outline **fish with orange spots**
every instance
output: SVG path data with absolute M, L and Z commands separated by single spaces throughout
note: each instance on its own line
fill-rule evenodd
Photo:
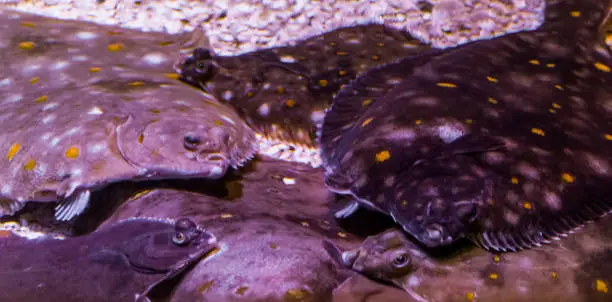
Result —
M 612 281 L 611 269 L 612 265 L 612 216 L 608 216 L 596 224 L 590 224 L 578 233 L 562 241 L 520 252 L 495 255 L 474 247 L 433 254 L 426 251 L 407 238 L 400 229 L 392 229 L 366 238 L 358 248 L 347 250 L 336 248 L 330 249 L 338 261 L 366 276 L 391 283 L 392 287 L 381 284 L 368 284 L 356 276 L 347 281 L 335 291 L 334 301 L 353 302 L 368 297 L 367 301 L 509 301 L 609 301 L 610 295 L 607 290 Z M 393 287 L 404 289 L 403 294 Z
M 255 153 L 254 133 L 233 109 L 218 102 L 210 95 L 193 88 L 166 73 L 172 70 L 172 56 L 179 57 L 183 43 L 170 44 L 163 42 L 179 38 L 168 35 L 159 35 L 72 21 L 62 21 L 10 11 L 0 11 L 0 60 L 3 66 L 0 76 L 0 153 L 0 216 L 13 214 L 22 208 L 26 202 L 58 202 L 56 217 L 60 220 L 70 220 L 86 208 L 92 192 L 116 181 L 174 178 L 220 178 L 231 167 L 240 166 Z
M 266 49 L 233 56 L 215 55 L 209 48 L 203 47 L 196 48 L 191 56 L 187 57 L 177 67 L 182 80 L 206 91 L 236 108 L 243 117 L 260 135 L 260 153 L 295 161 L 309 163 L 314 166 L 320 165 L 318 154 L 318 144 L 316 138 L 325 112 L 338 89 L 359 74 L 372 67 L 387 63 L 402 57 L 414 55 L 430 49 L 428 45 L 421 43 L 406 32 L 378 24 L 369 24 L 341 28 L 297 42 L 290 46 Z
M 356 201 L 338 213 L 338 218 L 350 215 L 358 204 L 388 214 L 410 235 L 430 248 L 448 245 L 461 238 L 468 238 L 485 249 L 496 251 L 513 251 L 535 247 L 563 237 L 584 224 L 608 213 L 612 208 L 612 146 L 608 137 L 612 128 L 612 75 L 607 67 L 612 66 L 610 49 L 602 44 L 610 1 L 548 1 L 544 24 L 537 29 L 469 43 L 440 52 L 407 58 L 369 71 L 340 90 L 324 120 L 321 139 L 322 161 L 327 171 L 326 182 L 332 191 L 354 196 Z

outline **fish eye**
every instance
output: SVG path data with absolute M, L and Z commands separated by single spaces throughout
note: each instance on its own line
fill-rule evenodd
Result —
M 172 241 L 174 244 L 181 245 L 185 243 L 187 238 L 183 232 L 175 232 L 172 238 Z
M 402 268 L 406 266 L 410 261 L 410 259 L 408 255 L 404 253 L 398 255 L 393 259 L 392 263 L 395 268 Z
M 184 148 L 190 151 L 196 151 L 198 146 L 201 142 L 201 139 L 198 137 L 190 135 L 185 135 L 183 139 L 184 143 Z

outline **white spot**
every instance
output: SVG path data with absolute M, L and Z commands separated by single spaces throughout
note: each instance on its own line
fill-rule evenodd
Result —
M 12 103 L 21 101 L 23 98 L 24 97 L 20 94 L 12 94 L 5 98 L 5 103 Z
M 559 196 L 555 193 L 548 191 L 544 193 L 545 197 L 546 204 L 552 209 L 555 210 L 560 210 L 562 207 L 562 202 Z
M 283 177 L 283 179 L 282 180 L 285 185 L 292 185 L 296 184 L 296 180 L 293 178 Z
M 311 119 L 313 123 L 318 124 L 323 122 L 325 114 L 324 112 L 317 110 L 318 111 L 313 111 L 311 114 Z
M 235 122 L 230 118 L 224 115 L 222 115 L 221 118 L 223 120 L 231 124 L 231 125 L 235 125 Z
M 83 174 L 83 170 L 79 168 L 78 168 L 71 170 L 71 176 L 81 176 Z
M 56 108 L 58 105 L 58 103 L 56 102 L 50 102 L 52 103 L 48 103 L 43 106 L 42 109 L 44 111 Z
M 79 56 L 74 56 L 72 57 L 72 61 L 83 62 L 83 61 L 87 61 L 90 59 L 87 56 L 83 55 L 77 55 Z
M 451 126 L 445 125 L 437 127 L 437 134 L 441 140 L 448 144 L 463 136 L 464 134 L 465 133 L 461 130 Z
M 158 52 L 154 52 L 146 55 L 142 58 L 142 60 L 150 64 L 157 65 L 161 64 L 167 61 L 169 59 L 163 54 Z
M 75 34 L 76 38 L 83 40 L 90 40 L 98 37 L 97 33 L 85 31 L 82 31 Z
M 262 117 L 266 117 L 268 116 L 270 112 L 270 108 L 268 104 L 267 103 L 263 103 L 257 110 L 257 111 Z
M 44 123 L 45 124 L 49 124 L 55 120 L 56 116 L 55 114 L 50 114 L 46 116 L 42 119 L 43 124 Z
M 43 141 L 48 141 L 51 137 L 52 134 L 50 132 L 46 132 L 48 133 L 43 133 L 45 134 L 41 135 L 40 139 Z
M 0 81 L 0 87 L 7 86 L 11 84 L 12 82 L 12 78 L 5 78 L 1 80 Z
M 82 129 L 79 127 L 74 127 L 70 129 L 71 130 L 66 131 L 64 135 L 67 136 L 73 135 L 79 132 Z
M 288 63 L 295 63 L 297 60 L 296 61 L 295 57 L 288 55 L 284 55 L 279 58 L 281 62 Z
M 222 93 L 222 98 L 227 101 L 231 100 L 232 96 L 233 98 L 233 92 L 231 90 L 227 90 Z
M 4 184 L 1 189 L 0 192 L 1 193 L 4 195 L 9 195 L 11 193 L 12 187 L 12 186 L 8 184 Z
M 51 146 L 57 146 L 61 140 L 61 138 L 57 137 L 56 137 L 52 139 L 50 143 Z
M 62 60 L 55 62 L 51 67 L 52 70 L 59 70 L 63 69 L 69 65 L 69 62 Z
M 91 108 L 88 112 L 88 114 L 93 115 L 99 115 L 103 114 L 103 112 L 101 108 L 97 106 L 95 106 Z
M 222 168 L 218 166 L 214 166 L 211 170 L 211 174 L 216 175 L 222 175 L 224 171 L 223 170 Z
M 40 69 L 41 67 L 41 65 L 37 64 L 28 64 L 24 66 L 22 71 L 25 73 L 31 72 L 32 71 L 36 71 Z
M 91 153 L 98 153 L 106 150 L 107 148 L 106 144 L 104 143 L 96 143 L 98 144 L 94 144 L 88 145 L 88 152 Z
M 409 286 L 414 287 L 418 286 L 421 282 L 421 280 L 416 276 L 411 276 L 408 280 L 408 284 Z

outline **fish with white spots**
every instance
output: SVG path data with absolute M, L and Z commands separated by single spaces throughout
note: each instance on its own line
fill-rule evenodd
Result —
M 341 217 L 348 215 L 359 205 L 390 214 L 406 232 L 428 247 L 441 247 L 465 236 L 486 249 L 498 251 L 514 251 L 541 245 L 564 236 L 585 223 L 607 214 L 612 208 L 612 73 L 612 55 L 603 42 L 610 1 L 548 1 L 544 24 L 536 30 L 510 34 L 489 40 L 476 41 L 434 54 L 408 58 L 370 71 L 353 81 L 339 92 L 324 120 L 321 139 L 322 159 L 327 171 L 326 182 L 332 191 L 355 196 L 356 202 L 337 215 Z
M 208 92 L 237 109 L 243 117 L 260 135 L 261 153 L 290 160 L 309 163 L 314 166 L 320 165 L 316 137 L 326 110 L 331 102 L 332 98 L 342 85 L 346 84 L 357 75 L 372 67 L 391 62 L 402 57 L 414 55 L 429 50 L 429 46 L 420 42 L 404 31 L 378 24 L 368 24 L 341 28 L 297 42 L 289 46 L 265 49 L 234 56 L 216 56 L 210 49 L 203 47 L 198 48 L 177 67 L 182 80 Z M 275 153 L 288 148 L 296 151 L 287 155 Z
M 124 220 L 107 226 L 87 235 L 62 239 L 43 237 L 35 239 L 26 239 L 16 236 L 0 239 L 0 290 L 3 301 L 25 302 L 32 301 L 77 301 L 81 302 L 94 301 L 150 301 L 147 295 L 162 282 L 169 280 L 186 271 L 209 253 L 217 248 L 217 240 L 214 235 L 199 227 L 190 219 L 180 219 L 175 221 L 146 218 L 142 217 Z
M 0 216 L 12 214 L 21 209 L 26 202 L 59 202 L 56 213 L 57 220 L 70 220 L 87 207 L 91 192 L 117 181 L 168 178 L 220 178 L 231 167 L 240 166 L 255 153 L 254 133 L 232 108 L 222 105 L 211 96 L 179 81 L 176 74 L 163 74 L 163 70 L 172 70 L 172 61 L 151 60 L 151 49 L 178 57 L 182 45 L 171 48 L 161 42 L 172 38 L 125 30 L 120 35 L 111 27 L 72 21 L 61 21 L 9 11 L 0 11 L 0 57 L 3 67 L 0 77 L 0 126 L 3 130 L 0 139 L 2 155 L 0 162 Z M 133 52 L 128 46 L 136 47 Z

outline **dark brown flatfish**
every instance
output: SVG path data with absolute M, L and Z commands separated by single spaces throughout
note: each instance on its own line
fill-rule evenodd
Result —
M 537 30 L 510 34 L 498 38 L 470 43 L 432 55 L 409 58 L 368 72 L 340 91 L 325 119 L 321 139 L 322 157 L 327 171 L 326 182 L 333 191 L 355 196 L 361 204 L 389 214 L 411 235 L 428 247 L 446 246 L 462 237 L 468 237 L 484 248 L 497 251 L 514 251 L 547 243 L 609 212 L 612 206 L 612 111 L 610 106 L 612 87 L 610 50 L 603 45 L 601 24 L 605 24 L 610 1 L 550 1 L 544 25 Z

